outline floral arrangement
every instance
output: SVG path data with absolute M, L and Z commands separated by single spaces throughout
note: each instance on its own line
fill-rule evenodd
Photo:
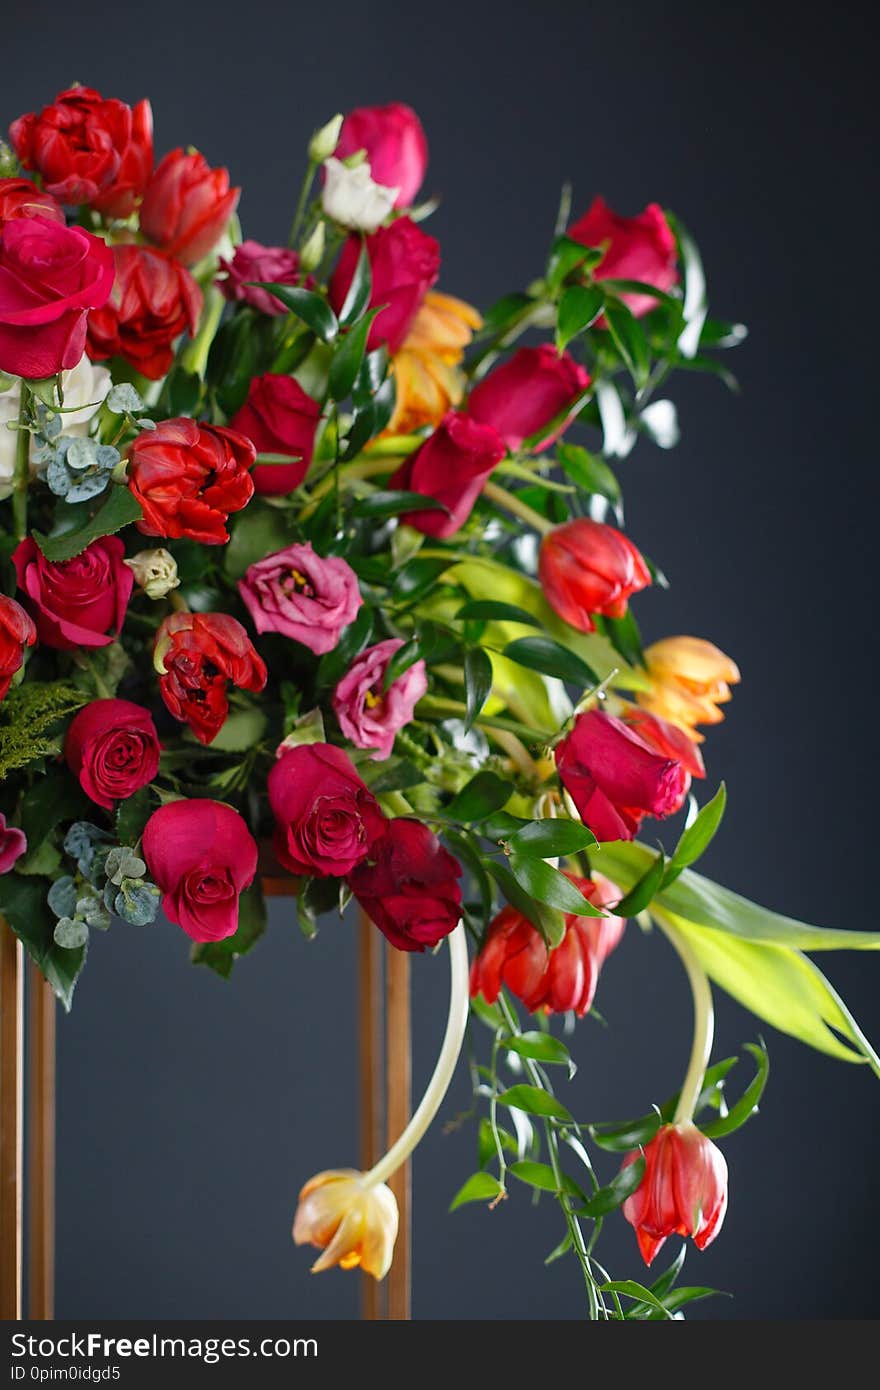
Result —
M 771 1025 L 830 1055 L 880 1071 L 880 1060 L 806 950 L 880 947 L 880 933 L 817 929 L 753 905 L 691 870 L 723 818 L 725 787 L 697 800 L 692 789 L 707 778 L 702 727 L 716 724 L 740 676 L 734 661 L 706 639 L 668 635 L 643 646 L 630 600 L 664 576 L 625 532 L 617 467 L 641 438 L 665 450 L 678 439 L 675 405 L 656 394 L 678 370 L 729 375 L 716 354 L 742 340 L 744 327 L 709 316 L 699 251 L 682 223 L 655 203 L 629 218 L 597 199 L 574 220 L 565 189 L 545 265 L 536 279 L 482 313 L 438 288 L 441 248 L 423 227 L 427 141 L 416 114 L 403 104 L 356 110 L 316 131 L 286 245 L 242 240 L 228 172 L 179 147 L 154 163 L 150 111 L 78 86 L 13 122 L 0 173 L 0 910 L 67 1008 L 92 936 L 119 921 L 147 929 L 160 910 L 192 940 L 192 959 L 226 976 L 265 930 L 260 875 L 280 866 L 292 876 L 303 933 L 354 898 L 395 949 L 420 953 L 450 942 L 452 1004 L 437 1069 L 409 1127 L 372 1171 L 328 1170 L 303 1186 L 292 1234 L 321 1250 L 315 1268 L 359 1266 L 380 1279 L 391 1264 L 398 1214 L 386 1180 L 412 1149 L 442 1102 L 471 1015 L 476 1033 L 477 1166 L 452 1201 L 490 1204 L 531 1187 L 559 1214 L 557 1257 L 577 1265 L 592 1318 L 668 1319 L 708 1290 L 677 1285 L 685 1247 L 653 1283 L 611 1277 L 595 1253 L 603 1222 L 622 1211 L 648 1267 L 671 1236 L 691 1236 L 700 1250 L 720 1233 L 729 1192 L 721 1141 L 755 1113 L 769 1070 L 763 1042 L 747 1045 L 755 1075 L 730 1091 L 735 1056 L 712 1062 L 712 982 Z M 680 956 L 694 992 L 694 1046 L 679 1089 L 627 1122 L 575 1119 L 563 1099 L 575 1031 L 553 1025 L 585 1016 L 622 933 L 655 928 Z M 671 822 L 665 851 L 635 839 L 647 818 Z

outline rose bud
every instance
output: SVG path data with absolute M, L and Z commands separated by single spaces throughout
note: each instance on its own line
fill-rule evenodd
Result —
M 0 874 L 4 874 L 10 871 L 21 856 L 26 853 L 28 848 L 26 835 L 20 828 L 6 825 L 6 815 L 0 812 Z
M 113 253 L 104 241 L 78 227 L 69 228 L 41 215 L 11 220 L 0 230 L 0 371 L 30 379 L 44 378 L 76 366 L 84 352 L 88 314 L 106 304 L 114 279 Z
M 455 929 L 461 917 L 461 866 L 426 826 L 416 819 L 398 818 L 389 821 L 384 836 L 371 847 L 368 858 L 353 870 L 348 881 L 354 895 L 368 916 L 393 946 L 403 951 L 420 952 L 433 947 Z
M 80 86 L 64 91 L 38 114 L 30 113 L 13 122 L 9 132 L 12 145 L 24 168 L 39 172 L 45 190 L 64 204 L 87 204 L 110 218 L 126 218 L 133 212 L 153 165 L 152 114 L 149 101 L 140 101 L 133 109 L 117 99 L 104 99 L 96 90 Z
M 341 749 L 325 743 L 313 743 L 284 750 L 269 773 L 268 792 L 276 823 L 274 846 L 278 861 L 294 875 L 344 877 L 365 858 L 371 846 L 384 832 L 386 820 L 378 804 L 357 773 L 349 757 Z
M 140 433 L 129 448 L 127 465 L 129 488 L 144 512 L 136 527 L 144 534 L 176 539 L 185 538 L 208 544 L 224 544 L 229 538 L 226 528 L 229 514 L 243 509 L 254 493 L 251 470 L 256 453 L 251 441 L 233 429 L 200 424 L 186 417 L 161 421 L 153 430 Z
M 726 1213 L 728 1196 L 728 1171 L 726 1161 L 720 1149 L 690 1122 L 662 1125 L 654 1138 L 644 1147 L 645 1171 L 639 1186 L 623 1203 L 623 1214 L 636 1231 L 639 1248 L 646 1265 L 650 1265 L 667 1238 L 674 1235 L 692 1236 L 698 1249 L 703 1250 L 712 1242 L 720 1230 Z M 633 1151 L 624 1160 L 624 1169 L 641 1155 Z
M 358 1267 L 379 1280 L 385 1277 L 391 1264 L 398 1227 L 398 1208 L 393 1192 L 383 1183 L 366 1185 L 363 1174 L 355 1170 L 329 1170 L 316 1175 L 305 1184 L 300 1193 L 292 1234 L 296 1245 L 310 1244 L 324 1251 L 312 1266 L 312 1272 L 320 1272 L 337 1265 L 344 1269 Z
M 221 238 L 238 203 L 240 188 L 230 188 L 228 169 L 210 167 L 201 152 L 186 153 L 178 147 L 166 155 L 155 169 L 147 185 L 140 211 L 140 228 L 144 235 L 169 255 L 175 257 L 187 266 L 192 266 L 208 254 Z
M 504 985 L 532 1012 L 559 1013 L 574 1011 L 579 1018 L 588 1012 L 593 1002 L 601 966 L 622 939 L 626 921 L 612 913 L 599 919 L 566 914 L 564 938 L 556 948 L 550 951 L 537 928 L 514 907 L 506 906 L 493 920 L 471 970 L 471 996 L 481 995 L 490 1004 L 496 1001 Z M 605 910 L 623 897 L 618 887 L 599 874 L 590 879 L 566 875 L 591 903 Z
M 167 373 L 173 361 L 175 342 L 185 331 L 195 334 L 203 303 L 202 292 L 189 272 L 178 262 L 150 248 L 126 244 L 113 247 L 116 278 L 109 301 L 100 309 L 90 314 L 88 328 L 88 353 L 94 361 L 117 356 L 151 380 L 157 380 Z
M 459 405 L 465 393 L 465 376 L 458 366 L 475 333 L 482 325 L 482 319 L 477 310 L 460 299 L 430 290 L 416 314 L 403 345 L 393 357 L 395 393 L 394 411 L 387 427 L 388 435 L 412 433 L 426 425 L 437 426 L 451 408 Z
M 13 678 L 23 664 L 25 647 L 33 646 L 37 639 L 36 627 L 30 616 L 15 600 L 0 593 L 0 700 L 6 696 Z
M 586 518 L 577 518 L 553 529 L 545 535 L 540 546 L 538 572 L 544 594 L 554 611 L 571 626 L 582 632 L 593 632 L 595 614 L 618 619 L 626 614 L 628 598 L 651 584 L 651 574 L 639 551 L 626 535 L 609 525 Z
M 34 619 L 40 642 L 49 647 L 64 650 L 89 649 L 107 646 L 114 641 L 122 627 L 133 584 L 133 576 L 124 563 L 124 544 L 118 537 L 110 536 L 94 541 L 75 557 L 67 561 L 50 562 L 45 558 L 31 537 L 21 541 L 12 555 L 19 588 L 25 596 L 24 602 Z
M 308 543 L 296 543 L 251 565 L 238 585 L 240 594 L 250 614 L 258 633 L 276 632 L 301 643 L 318 656 L 335 649 L 342 630 L 353 621 L 362 604 L 356 575 L 347 563 L 339 557 L 321 558 Z
M 428 147 L 424 130 L 416 113 L 405 103 L 393 102 L 383 106 L 357 108 L 346 116 L 335 152 L 337 159 L 342 160 L 364 149 L 376 182 L 396 190 L 395 207 L 407 207 L 413 203 L 424 180 L 428 161 Z
M 448 510 L 424 510 L 405 514 L 401 519 L 425 534 L 444 539 L 456 533 L 468 519 L 485 482 L 505 454 L 504 442 L 492 427 L 475 422 L 466 413 L 449 411 L 434 432 L 417 451 L 408 457 L 390 480 L 388 487 L 421 494 L 443 503 Z
M 309 162 L 317 166 L 321 164 L 335 152 L 344 118 L 341 114 L 336 114 L 323 126 L 317 129 L 313 134 L 308 146 L 308 154 Z
M 365 162 L 351 168 L 334 158 L 330 158 L 324 163 L 325 179 L 321 202 L 324 215 L 346 229 L 373 233 L 391 213 L 398 190 L 394 187 L 386 187 L 373 180 L 369 163 Z
M 218 267 L 223 274 L 216 282 L 227 301 L 245 303 L 269 316 L 283 316 L 289 311 L 276 296 L 250 282 L 268 282 L 296 286 L 301 280 L 300 259 L 297 252 L 285 247 L 266 246 L 254 240 L 246 240 L 236 246 L 231 258 L 219 258 Z
M 149 599 L 156 600 L 163 598 L 180 584 L 177 563 L 173 556 L 164 548 L 142 550 L 132 557 L 125 560 L 125 564 L 132 570 L 136 584 Z
M 295 463 L 259 465 L 253 471 L 254 488 L 261 495 L 280 495 L 289 493 L 303 481 L 311 462 L 316 432 L 322 408 L 289 376 L 269 373 L 251 380 L 247 401 L 230 420 L 230 426 L 253 441 L 257 453 L 289 455 Z
M 651 684 L 650 691 L 636 693 L 637 702 L 645 709 L 680 727 L 694 743 L 702 742 L 704 737 L 696 729 L 696 725 L 721 723 L 724 717 L 718 706 L 732 699 L 730 686 L 739 682 L 741 677 L 735 662 L 709 641 L 692 637 L 681 636 L 664 639 L 646 648 L 644 657 Z
M 259 692 L 265 687 L 267 676 L 266 666 L 253 647 L 244 628 L 236 619 L 221 613 L 174 612 L 162 622 L 156 634 L 153 653 L 154 665 L 159 675 L 160 692 L 168 710 L 177 720 L 187 723 L 197 739 L 204 744 L 210 744 L 225 723 L 228 713 L 227 683 L 252 692 Z
M 576 717 L 572 730 L 555 748 L 555 758 L 560 780 L 573 801 L 582 820 L 600 841 L 632 839 L 645 815 L 663 818 L 681 806 L 688 777 L 686 769 L 677 760 L 657 754 L 619 719 L 596 710 L 590 710 Z
M 89 799 L 111 811 L 115 802 L 130 796 L 153 780 L 159 768 L 160 745 L 152 716 L 146 709 L 132 702 L 115 698 L 94 700 L 74 716 L 65 737 L 64 754 L 68 766 Z
M 590 383 L 589 373 L 567 353 L 559 355 L 550 344 L 520 348 L 507 360 L 495 368 L 471 391 L 467 405 L 468 414 L 473 418 L 496 429 L 512 452 L 520 449 L 524 442 L 553 421 L 584 392 Z M 533 448 L 545 449 L 558 439 L 570 423 L 571 416 Z
M 63 211 L 51 194 L 39 189 L 29 179 L 14 177 L 0 178 L 0 230 L 9 222 L 17 219 L 38 216 L 65 225 L 65 217 Z
M 347 673 L 337 685 L 332 698 L 332 705 L 343 734 L 359 749 L 374 749 L 373 760 L 381 760 L 390 756 L 396 732 L 411 722 L 415 706 L 427 690 L 426 666 L 423 660 L 416 661 L 385 688 L 385 674 L 392 657 L 404 644 L 401 639 L 389 639 L 368 648 L 355 658 Z
M 182 928 L 197 943 L 217 941 L 233 935 L 238 928 L 239 894 L 252 883 L 257 870 L 258 848 L 243 818 L 229 806 L 209 799 L 193 798 L 163 805 L 151 815 L 143 833 L 142 850 L 150 875 L 163 893 L 162 908 L 168 918 Z
M 586 214 L 569 228 L 567 235 L 572 239 L 592 248 L 605 248 L 603 258 L 593 273 L 595 280 L 622 279 L 636 280 L 668 293 L 677 283 L 679 276 L 676 268 L 677 252 L 675 238 L 661 207 L 655 203 L 650 204 L 636 217 L 628 218 L 615 213 L 600 197 L 596 197 Z M 620 297 L 636 317 L 641 317 L 657 306 L 658 301 L 649 295 L 637 293 L 623 293 Z
M 399 217 L 387 227 L 382 227 L 364 240 L 360 235 L 350 236 L 344 244 L 328 290 L 331 306 L 339 313 L 351 285 L 363 243 L 369 256 L 372 280 L 369 308 L 384 306 L 371 325 L 366 348 L 369 352 L 385 343 L 392 354 L 400 348 L 426 295 L 439 277 L 440 253 L 437 241 L 425 233 L 408 217 Z

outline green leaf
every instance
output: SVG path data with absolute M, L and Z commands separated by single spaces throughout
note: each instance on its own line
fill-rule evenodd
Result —
M 583 659 L 557 641 L 546 637 L 523 637 L 508 643 L 503 652 L 504 656 L 520 665 L 569 682 L 584 690 L 600 683 L 597 675 Z
M 532 856 L 543 859 L 571 855 L 598 843 L 592 831 L 581 823 L 563 818 L 549 818 L 528 822 L 511 835 L 508 842 L 510 851 L 520 857 Z
M 395 578 L 392 591 L 395 596 L 414 600 L 434 587 L 445 571 L 449 569 L 454 560 L 441 558 L 416 556 L 401 567 Z
M 45 558 L 53 563 L 64 562 L 76 557 L 94 541 L 117 532 L 141 518 L 142 514 L 140 505 L 126 486 L 113 486 L 108 489 L 106 501 L 89 521 L 73 531 L 50 537 L 35 530 L 32 534 Z
M 562 1065 L 572 1068 L 572 1060 L 566 1045 L 550 1034 L 535 1031 L 531 1031 L 504 1041 L 503 1046 L 519 1056 L 547 1064 Z
M 496 1177 L 482 1171 L 475 1173 L 466 1181 L 453 1198 L 449 1208 L 451 1212 L 466 1204 L 481 1201 L 494 1201 L 504 1194 L 504 1189 Z
M 758 1044 L 746 1044 L 746 1049 L 755 1060 L 757 1067 L 756 1074 L 740 1098 L 730 1109 L 726 1115 L 707 1124 L 700 1122 L 700 1130 L 710 1138 L 715 1139 L 729 1134 L 740 1128 L 750 1118 L 756 1113 L 769 1075 L 769 1056 L 762 1042 Z
M 726 805 L 726 785 L 722 782 L 713 798 L 702 808 L 692 824 L 684 831 L 666 869 L 664 880 L 664 888 L 681 874 L 684 869 L 695 861 L 703 854 L 719 828 Z
M 233 709 L 220 730 L 211 742 L 210 748 L 233 753 L 246 751 L 259 743 L 268 725 L 267 717 L 263 710 L 255 705 L 244 708 Z
M 356 500 L 351 509 L 351 515 L 357 518 L 386 517 L 410 512 L 431 510 L 448 512 L 446 505 L 434 498 L 417 493 L 405 491 L 377 491 L 369 495 Z
M 623 1280 L 619 1281 L 610 1281 L 600 1286 L 601 1292 L 614 1292 L 639 1301 L 659 1311 L 664 1318 L 671 1319 L 672 1315 L 648 1288 L 633 1280 Z
M 650 358 L 646 336 L 641 324 L 623 303 L 608 300 L 605 309 L 605 319 L 613 339 L 636 385 L 640 387 L 644 385 L 650 372 Z
M 62 822 L 88 817 L 91 805 L 66 765 L 49 766 L 45 774 L 36 776 L 31 786 L 25 793 L 21 801 L 20 820 L 30 845 L 35 846 L 46 840 L 54 828 Z
M 672 1288 L 684 1264 L 687 1252 L 687 1243 L 683 1241 L 679 1251 L 672 1263 L 650 1286 L 652 1292 L 658 1299 L 662 1299 Z
M 121 845 L 135 845 L 140 838 L 153 809 L 153 798 L 149 787 L 144 787 L 118 804 L 116 823 L 117 837 Z
M 498 1096 L 498 1100 L 510 1108 L 514 1108 L 538 1116 L 555 1119 L 565 1122 L 571 1122 L 572 1116 L 566 1107 L 555 1097 L 540 1087 L 524 1084 L 520 1084 L 509 1088 Z
M 560 1190 L 551 1166 L 546 1163 L 528 1160 L 519 1160 L 510 1165 L 509 1170 L 512 1175 L 521 1181 L 539 1190 L 557 1193 Z
M 609 1184 L 600 1188 L 588 1198 L 583 1207 L 583 1214 L 594 1219 L 603 1217 L 620 1206 L 638 1187 L 644 1174 L 646 1160 L 641 1155 L 621 1170 Z
M 404 642 L 392 656 L 387 665 L 383 680 L 383 689 L 387 691 L 394 682 L 409 669 L 421 656 L 421 649 L 419 637 L 415 636 Z
M 287 309 L 301 319 L 322 341 L 329 342 L 335 338 L 338 332 L 339 326 L 336 316 L 327 301 L 318 294 L 305 289 L 271 282 L 249 282 L 260 288 L 268 290 L 285 305 Z
M 339 320 L 341 326 L 347 327 L 356 322 L 364 313 L 369 303 L 372 288 L 371 265 L 365 242 L 361 246 L 353 277 L 340 311 Z
M 470 823 L 482 821 L 505 805 L 513 790 L 509 783 L 490 771 L 480 771 L 470 780 L 444 809 L 444 814 L 449 820 Z
M 533 898 L 564 913 L 592 917 L 601 917 L 605 914 L 586 899 L 580 891 L 563 873 L 541 858 L 525 857 L 511 855 L 509 861 L 511 873 L 523 889 Z
M 603 292 L 597 288 L 574 285 L 569 287 L 563 292 L 558 308 L 556 335 L 557 352 L 561 354 L 569 342 L 592 325 L 601 315 L 605 303 Z
M 456 620 L 493 621 L 513 622 L 532 627 L 541 627 L 540 621 L 536 616 L 513 604 L 489 600 L 470 600 L 455 614 Z
M 662 303 L 677 308 L 680 302 L 678 298 L 646 282 L 629 279 L 602 278 L 602 288 L 619 297 L 623 293 L 649 295 Z
M 237 959 L 250 951 L 266 929 L 266 911 L 258 880 L 242 893 L 239 900 L 238 927 L 233 935 L 220 941 L 193 944 L 191 959 L 193 963 L 206 965 L 224 978 L 228 978 Z
M 331 363 L 329 375 L 329 394 L 334 401 L 344 400 L 350 393 L 363 362 L 368 334 L 373 321 L 381 310 L 377 309 L 364 316 L 357 325 L 349 330 L 339 343 Z
M 47 905 L 48 881 L 40 878 L 26 878 L 10 873 L 0 877 L 0 911 L 23 944 L 28 954 L 45 976 L 66 1011 L 70 1011 L 74 989 L 86 959 L 87 945 L 72 950 L 59 947 L 54 940 L 56 918 Z
M 582 447 L 569 444 L 562 444 L 557 447 L 557 458 L 563 469 L 574 482 L 588 493 L 601 495 L 619 508 L 622 498 L 620 486 L 612 470 L 604 460 Z
M 666 864 L 663 851 L 659 850 L 656 857 L 641 877 L 615 907 L 615 915 L 623 917 L 634 917 L 648 907 L 658 892 L 664 879 Z
M 480 647 L 472 647 L 465 654 L 464 667 L 466 710 L 465 727 L 469 729 L 482 710 L 492 689 L 493 675 L 492 663 L 486 652 Z
M 226 572 L 233 579 L 239 579 L 251 565 L 285 548 L 293 539 L 288 527 L 287 514 L 276 507 L 265 506 L 256 499 L 232 522 L 230 540 L 224 550 L 223 561 Z
M 480 337 L 495 336 L 532 306 L 534 302 L 527 294 L 516 292 L 504 296 L 489 308 L 484 317 Z
M 548 260 L 546 277 L 549 289 L 554 290 L 576 269 L 588 270 L 594 268 L 603 259 L 605 252 L 604 248 L 590 248 L 564 234 L 555 237 Z
M 506 864 L 491 860 L 486 860 L 486 869 L 495 880 L 509 904 L 514 907 L 539 931 L 548 947 L 553 948 L 562 941 L 565 931 L 565 922 L 563 913 L 536 900 L 523 889 Z
M 359 611 L 356 619 L 343 630 L 336 647 L 321 658 L 318 668 L 317 678 L 319 686 L 335 686 L 353 661 L 369 644 L 373 633 L 374 617 L 373 610 L 367 606 L 363 606 Z

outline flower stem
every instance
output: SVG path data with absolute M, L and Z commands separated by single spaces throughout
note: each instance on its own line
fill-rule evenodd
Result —
M 494 482 L 488 481 L 483 486 L 483 494 L 501 508 L 516 515 L 528 525 L 543 535 L 554 529 L 555 524 L 522 501 L 519 497 Z
M 468 979 L 469 965 L 464 925 L 460 922 L 449 937 L 451 977 L 449 1013 L 443 1042 L 434 1072 L 420 1103 L 402 1134 L 378 1163 L 364 1175 L 363 1183 L 370 1186 L 386 1182 L 406 1160 L 428 1129 L 445 1096 L 459 1058 L 468 1019 L 469 1005 Z
M 317 509 L 318 502 L 337 485 L 337 479 L 343 484 L 358 479 L 366 479 L 376 475 L 392 473 L 400 459 L 382 458 L 369 458 L 344 464 L 340 467 L 334 466 L 312 489 L 310 499 L 302 510 L 300 517 L 301 521 L 308 519 Z
M 290 247 L 295 247 L 299 233 L 312 183 L 318 166 L 314 161 L 310 161 L 302 184 L 293 220 L 291 226 L 288 243 Z
M 181 365 L 188 372 L 204 379 L 209 353 L 221 319 L 226 301 L 220 290 L 212 285 L 207 289 L 202 317 L 196 335 L 184 349 L 181 355 Z
M 712 1047 L 714 1035 L 714 1010 L 710 984 L 707 976 L 685 936 L 665 913 L 659 912 L 654 906 L 652 915 L 679 955 L 686 971 L 692 992 L 694 1008 L 694 1037 L 687 1071 L 680 1093 L 673 1120 L 676 1125 L 692 1121 Z
M 31 391 L 26 382 L 22 379 L 13 478 L 13 520 L 16 539 L 20 541 L 27 536 L 27 495 L 30 478 L 29 473 L 30 447 L 31 436 L 28 428 Z

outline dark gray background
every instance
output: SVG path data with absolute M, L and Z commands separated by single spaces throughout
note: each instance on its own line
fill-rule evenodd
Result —
M 874 319 L 876 224 L 871 220 L 870 37 L 845 6 L 818 24 L 803 7 L 627 4 L 282 4 L 31 4 L 4 31 L 4 118 L 39 106 L 75 79 L 132 101 L 149 94 L 157 119 L 157 151 L 192 142 L 246 186 L 240 209 L 247 234 L 283 241 L 308 134 L 336 109 L 401 97 L 422 113 L 432 150 L 428 188 L 445 196 L 431 227 L 443 244 L 442 288 L 485 305 L 540 271 L 562 179 L 573 178 L 577 211 L 599 190 L 624 212 L 655 198 L 681 212 L 704 250 L 715 311 L 747 321 L 752 337 L 730 360 L 746 388 L 738 400 L 709 377 L 675 382 L 685 440 L 672 455 L 643 444 L 622 468 L 631 535 L 666 568 L 674 587 L 637 603 L 648 637 L 682 630 L 711 637 L 739 660 L 745 678 L 725 724 L 708 739 L 709 776 L 732 784 L 727 822 L 707 861 L 708 872 L 759 900 L 821 924 L 872 928 L 876 866 L 866 851 L 875 770 L 869 537 L 875 491 Z M 187 940 L 170 925 L 142 931 L 119 925 L 95 943 L 71 1017 L 60 1024 L 58 1316 L 67 1317 L 347 1317 L 356 1313 L 357 1279 L 336 1272 L 314 1279 L 288 1237 L 298 1184 L 317 1169 L 356 1162 L 352 928 L 328 923 L 312 945 L 300 939 L 290 905 L 275 904 L 269 937 L 227 984 L 187 964 Z M 762 1115 L 728 1142 L 732 1202 L 724 1232 L 709 1252 L 688 1254 L 688 1279 L 736 1294 L 695 1308 L 693 1317 L 833 1317 L 875 1314 L 879 1086 L 867 1070 L 831 1061 L 767 1029 L 773 1070 Z M 416 1157 L 414 1300 L 416 1317 L 580 1317 L 583 1297 L 574 1264 L 541 1265 L 560 1233 L 554 1211 L 532 1209 L 524 1189 L 493 1214 L 477 1207 L 446 1216 L 449 1198 L 473 1167 L 473 1129 L 445 1138 L 438 1123 Z M 638 1113 L 676 1087 L 690 1042 L 687 988 L 666 946 L 632 929 L 603 976 L 598 1002 L 609 1026 L 580 1025 L 572 1104 L 581 1117 Z M 415 960 L 415 1078 L 427 1077 L 444 1022 L 446 960 Z M 875 1041 L 880 1031 L 877 957 L 825 957 L 823 964 Z M 603 1235 L 604 1260 L 617 1275 L 640 1275 L 633 1235 L 621 1219 Z M 722 997 L 717 1057 L 755 1036 L 759 1025 Z M 450 1115 L 469 1101 L 463 1072 L 445 1109 Z

